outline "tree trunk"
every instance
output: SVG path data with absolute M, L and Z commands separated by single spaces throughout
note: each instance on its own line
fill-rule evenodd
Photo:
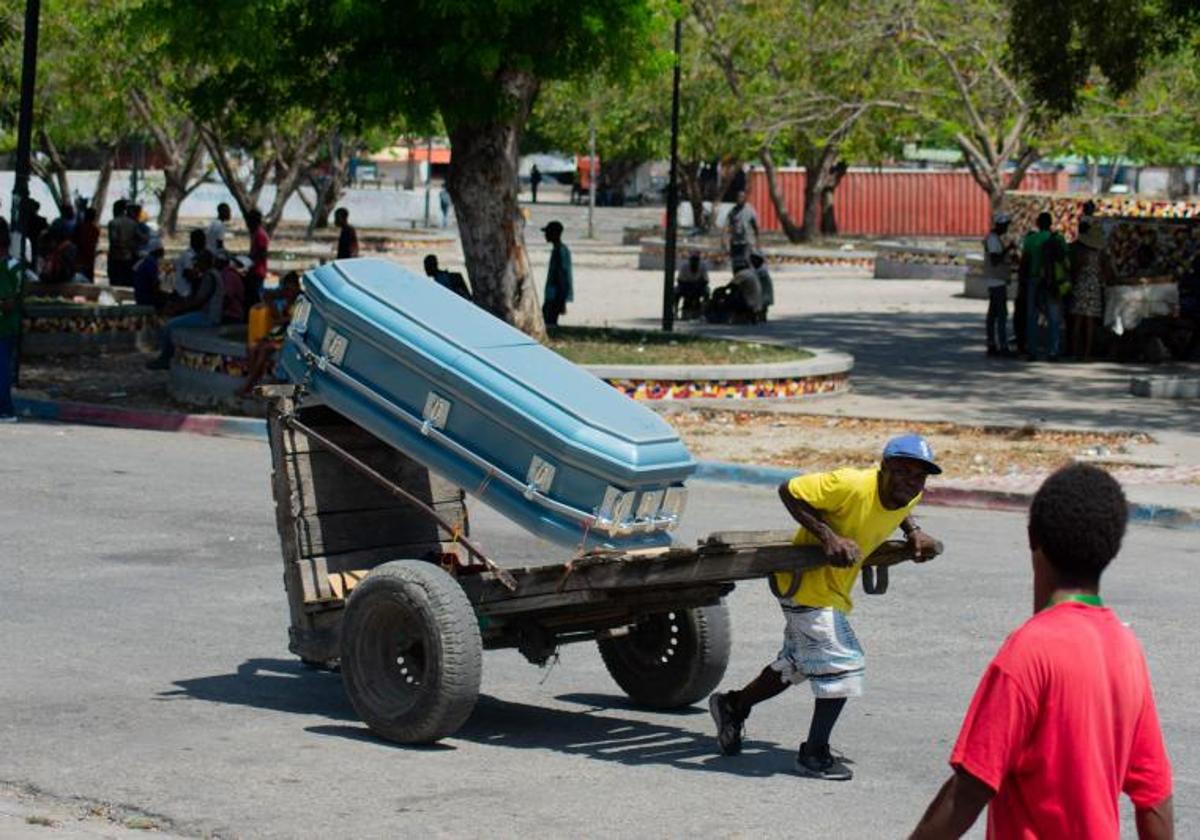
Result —
M 272 235 L 281 220 L 287 201 L 297 190 L 303 178 L 313 164 L 312 156 L 317 143 L 318 134 L 312 126 L 306 126 L 290 143 L 279 136 L 274 136 L 271 141 L 274 148 L 275 195 L 271 206 L 264 216 L 263 224 L 267 231 Z
M 67 168 L 56 146 L 46 131 L 43 129 L 39 131 L 39 143 L 48 163 L 40 163 L 35 156 L 31 156 L 31 170 L 46 186 L 55 205 L 53 215 L 47 207 L 45 215 L 49 218 L 55 218 L 61 211 L 62 204 L 70 202 L 69 178 Z
M 230 192 L 244 220 L 251 210 L 258 209 L 258 201 L 276 155 L 275 150 L 270 150 L 264 155 L 254 157 L 250 184 L 246 184 L 238 177 L 237 169 L 230 160 L 222 137 L 211 126 L 201 126 L 200 131 L 205 147 L 224 184 Z
M 330 216 L 343 195 L 350 179 L 350 163 L 360 143 L 355 139 L 343 140 L 337 132 L 332 132 L 328 138 L 329 160 L 329 177 L 322 182 L 318 179 L 309 179 L 315 190 L 322 192 L 308 209 L 313 213 L 312 228 L 328 228 Z
M 1099 189 L 1099 163 L 1097 158 L 1087 158 L 1087 171 L 1088 189 L 1092 194 L 1096 194 Z
M 771 152 L 767 149 L 763 149 L 760 154 L 768 184 L 769 195 L 784 233 L 791 243 L 804 241 L 805 235 L 803 229 L 795 224 L 787 208 L 785 198 L 779 190 L 777 182 L 777 170 Z
M 521 135 L 539 86 L 537 78 L 525 71 L 502 71 L 502 86 L 515 105 L 506 121 L 487 124 L 456 124 L 448 126 L 452 152 L 447 185 L 454 204 L 466 265 L 477 304 L 538 340 L 544 340 L 546 334 L 524 241 L 524 220 L 517 205 L 518 149 Z
M 114 145 L 105 149 L 93 194 L 90 201 L 90 206 L 96 210 L 98 223 L 101 215 L 104 212 L 112 174 L 115 165 L 116 149 Z
M 688 203 L 692 211 L 693 229 L 700 231 L 707 231 L 708 227 L 704 206 L 705 197 L 703 190 L 704 185 L 699 176 L 700 168 L 700 161 L 680 161 L 678 175 L 678 181 L 682 195 Z
M 1120 157 L 1115 157 L 1110 161 L 1107 173 L 1101 178 L 1100 193 L 1107 193 L 1112 189 L 1120 167 Z
M 838 145 L 829 143 L 814 150 L 806 162 L 802 237 L 801 241 L 812 241 L 821 239 L 823 231 L 823 221 L 824 203 L 827 192 L 831 195 L 835 185 L 835 176 L 838 160 Z
M 821 191 L 821 234 L 826 235 L 836 235 L 838 231 L 835 213 L 834 196 L 837 189 L 848 170 L 847 164 L 843 161 L 839 161 L 833 166 L 828 184 Z
M 407 157 L 404 181 L 404 189 L 412 191 L 415 187 L 415 141 L 411 136 L 406 138 Z
M 159 226 L 172 237 L 177 231 L 180 208 L 187 196 L 206 180 L 206 176 L 196 179 L 197 172 L 201 168 L 203 145 L 198 133 L 188 122 L 182 130 L 182 148 L 177 145 L 167 151 L 168 161 L 164 169 L 164 186 L 158 193 L 160 205 L 158 220 Z

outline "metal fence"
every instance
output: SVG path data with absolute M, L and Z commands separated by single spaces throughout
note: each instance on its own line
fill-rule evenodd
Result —
M 835 219 L 841 234 L 879 236 L 983 236 L 989 230 L 991 209 L 987 197 L 967 170 L 901 170 L 853 168 L 847 172 L 834 195 Z M 747 193 L 764 230 L 780 230 L 781 226 L 769 193 L 765 173 L 757 168 L 749 174 Z M 782 169 L 777 174 L 777 181 L 789 215 L 797 225 L 802 222 L 806 172 L 802 169 Z M 1043 192 L 1065 191 L 1069 179 L 1066 171 L 1028 173 L 1021 184 L 1021 190 Z

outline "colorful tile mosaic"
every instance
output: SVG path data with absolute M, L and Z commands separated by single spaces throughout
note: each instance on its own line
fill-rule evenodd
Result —
M 220 374 L 240 379 L 244 379 L 249 374 L 249 361 L 247 357 L 204 352 L 180 347 L 176 352 L 174 361 L 183 367 L 200 372 Z
M 46 317 L 26 312 L 22 328 L 27 333 L 63 333 L 93 335 L 105 333 L 124 332 L 136 333 L 156 324 L 156 317 L 148 315 L 125 315 L 117 316 L 85 314 L 66 316 L 52 316 Z
M 612 379 L 606 381 L 630 398 L 637 400 L 725 399 L 774 399 L 797 398 L 839 392 L 847 388 L 849 376 L 843 373 L 781 379 L 751 380 L 671 381 Z

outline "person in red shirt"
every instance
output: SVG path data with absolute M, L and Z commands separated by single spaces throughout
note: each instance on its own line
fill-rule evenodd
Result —
M 1124 792 L 1134 803 L 1139 838 L 1173 838 L 1172 770 L 1165 749 L 1144 653 L 1132 631 L 1100 600 L 1100 576 L 1118 552 L 1127 522 L 1127 502 L 1119 485 L 1108 473 L 1094 466 L 1073 463 L 1047 478 L 1032 502 L 1028 530 L 1033 567 L 1035 615 L 1009 637 L 986 670 L 977 689 L 949 760 L 954 772 L 927 809 L 912 838 L 957 838 L 967 831 L 988 805 L 988 838 L 1086 838 L 1094 840 L 1120 837 L 1119 796 Z
M 245 277 L 245 305 L 247 310 L 262 299 L 262 289 L 268 273 L 268 261 L 270 238 L 263 225 L 263 219 L 261 211 L 253 209 L 247 213 L 245 218 L 250 236 L 250 250 L 249 255 L 252 264 Z
M 96 222 L 97 212 L 94 207 L 88 207 L 83 212 L 82 216 L 73 233 L 73 240 L 77 248 L 76 269 L 90 281 L 94 281 L 94 269 L 99 237 L 101 232 Z

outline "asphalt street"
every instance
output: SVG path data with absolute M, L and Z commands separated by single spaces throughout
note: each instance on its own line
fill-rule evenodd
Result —
M 406 748 L 375 740 L 357 720 L 336 675 L 305 670 L 286 650 L 286 610 L 268 481 L 268 452 L 262 443 L 185 435 L 26 423 L 0 429 L 0 790 L 37 789 L 48 802 L 110 803 L 176 834 L 219 837 L 577 836 L 813 836 L 855 838 L 901 836 L 911 828 L 947 773 L 948 751 L 979 674 L 1002 640 L 1030 611 L 1029 564 L 1020 515 L 930 508 L 922 524 L 949 547 L 945 556 L 926 566 L 897 568 L 886 596 L 860 596 L 852 619 L 868 654 L 868 695 L 847 706 L 833 744 L 853 760 L 857 778 L 844 784 L 807 781 L 790 773 L 794 749 L 806 728 L 812 698 L 799 688 L 756 710 L 743 756 L 718 757 L 706 709 L 657 714 L 633 709 L 610 680 L 593 645 L 566 646 L 553 666 L 539 670 L 508 650 L 485 654 L 483 696 L 463 731 L 434 747 Z M 1145 644 L 1175 769 L 1178 837 L 1200 836 L 1199 666 L 1194 654 L 1196 533 L 1136 527 L 1107 579 L 1106 598 Z M 680 540 L 723 529 L 785 527 L 788 519 L 771 491 L 696 483 Z M 763 583 L 739 586 L 730 598 L 735 641 L 726 685 L 742 684 L 774 656 L 782 622 Z M 474 534 L 492 554 L 514 564 L 566 558 L 475 504 Z M 61 832 L 0 809 L 0 836 L 52 837 Z

